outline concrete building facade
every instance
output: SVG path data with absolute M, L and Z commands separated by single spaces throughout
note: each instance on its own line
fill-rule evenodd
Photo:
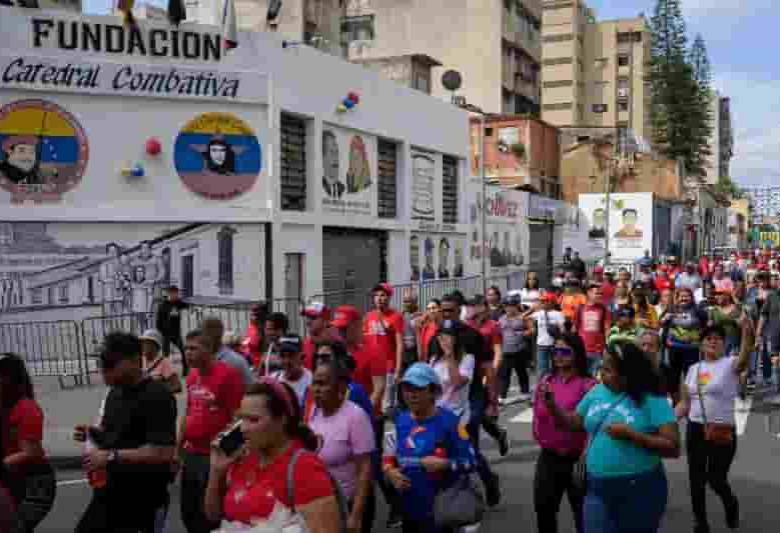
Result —
M 650 96 L 646 81 L 651 46 L 649 29 L 643 17 L 597 22 L 595 13 L 582 0 L 545 0 L 543 4 L 542 87 L 542 118 L 553 125 L 562 126 L 631 129 L 635 135 L 648 139 L 650 135 L 649 110 Z
M 499 114 L 538 113 L 540 104 L 541 18 L 541 0 L 508 0 L 487 2 L 483 0 L 409 0 L 390 2 L 354 0 L 346 2 L 346 13 L 342 23 L 342 39 L 349 60 L 368 65 L 393 58 L 423 55 L 442 63 L 434 69 L 430 80 L 420 80 L 421 85 L 429 83 L 432 95 L 450 100 L 451 95 L 441 84 L 441 74 L 450 68 L 461 72 L 463 83 L 457 94 L 486 112 Z
M 751 203 L 753 207 L 752 216 L 754 224 L 761 224 L 766 219 L 780 216 L 780 186 L 764 186 L 762 187 L 746 187 L 744 190 L 745 194 L 751 199 Z

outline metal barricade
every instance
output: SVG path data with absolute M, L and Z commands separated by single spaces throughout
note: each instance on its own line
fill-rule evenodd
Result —
M 10 323 L 0 324 L 0 352 L 9 352 L 18 354 L 23 358 L 31 375 L 41 377 L 68 375 L 83 375 L 86 371 L 86 361 L 84 355 L 80 324 L 74 321 L 52 321 L 44 322 Z

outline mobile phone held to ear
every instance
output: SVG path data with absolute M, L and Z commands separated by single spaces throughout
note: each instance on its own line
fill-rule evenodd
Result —
M 232 427 L 220 434 L 217 440 L 217 444 L 219 448 L 225 455 L 229 457 L 233 455 L 244 445 L 245 439 L 240 426 L 240 422 L 236 422 Z

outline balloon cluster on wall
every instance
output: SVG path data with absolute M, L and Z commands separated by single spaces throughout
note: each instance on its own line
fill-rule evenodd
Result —
M 344 113 L 352 109 L 359 104 L 360 98 L 359 94 L 354 91 L 350 91 L 347 95 L 337 107 L 337 112 Z
M 131 177 L 136 178 L 145 177 L 145 167 L 139 162 L 137 162 L 133 164 L 126 164 L 121 168 L 121 172 L 122 176 L 127 178 Z
M 145 150 L 148 155 L 155 156 L 160 154 L 162 150 L 162 146 L 160 141 L 154 137 L 150 137 L 145 143 Z

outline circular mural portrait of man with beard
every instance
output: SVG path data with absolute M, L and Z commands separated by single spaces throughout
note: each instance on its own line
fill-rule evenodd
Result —
M 80 182 L 86 168 L 89 152 L 86 134 L 75 117 L 56 104 L 40 99 L 29 99 L 10 102 L 0 108 L 0 188 L 10 192 L 12 202 L 17 203 L 28 201 L 38 202 L 59 201 L 64 193 L 76 187 Z
M 262 167 L 262 156 L 260 144 L 253 130 L 241 119 L 229 113 L 214 112 L 201 114 L 189 122 L 182 128 L 176 140 L 174 151 L 175 167 L 185 185 L 196 194 L 215 199 L 230 199 L 246 192 L 254 185 Z

